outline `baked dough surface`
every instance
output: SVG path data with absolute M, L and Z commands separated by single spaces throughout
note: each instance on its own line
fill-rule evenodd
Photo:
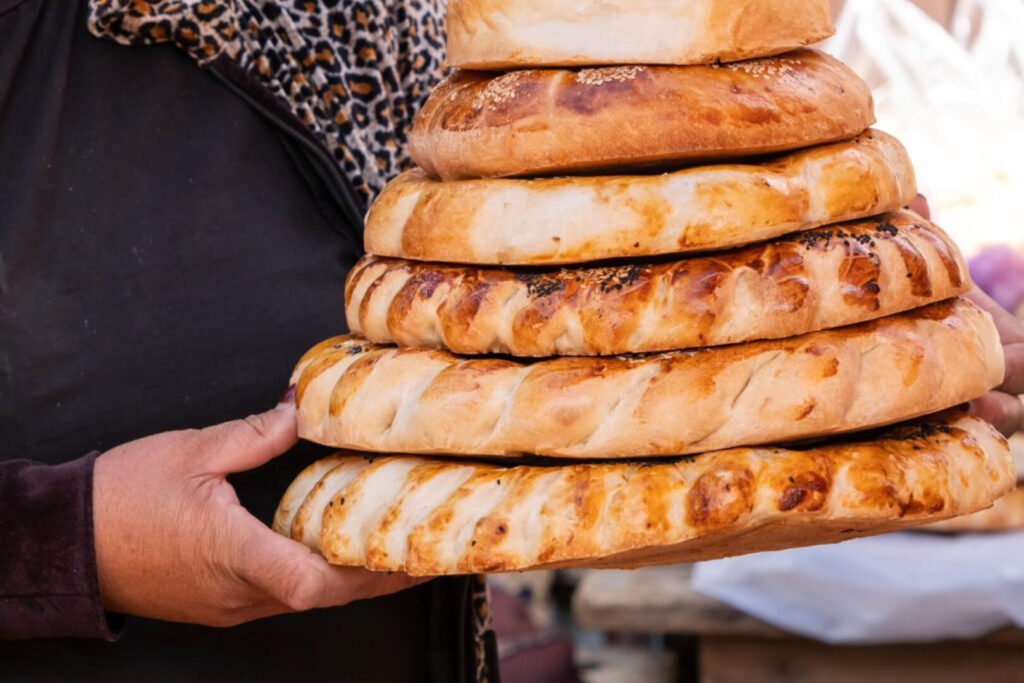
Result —
M 605 176 L 574 176 L 561 178 L 436 181 L 420 170 L 408 171 L 388 184 L 366 215 L 365 245 L 367 253 L 420 260 L 487 265 L 550 265 L 721 249 L 747 244 L 814 227 L 881 214 L 907 206 L 917 194 L 914 170 L 905 148 L 894 137 L 872 129 L 850 141 L 801 150 L 767 162 L 703 166 L 659 175 Z
M 639 353 L 719 345 L 792 336 L 880 318 L 962 294 L 971 288 L 968 268 L 956 245 L 937 227 L 907 210 L 800 233 L 739 249 L 670 261 L 554 269 L 496 268 L 451 265 L 367 256 L 351 271 L 346 288 L 346 311 L 349 330 L 372 341 L 411 347 L 445 348 L 459 354 L 500 353 L 523 357 Z
M 330 563 L 422 575 L 485 573 L 556 567 L 627 567 L 707 560 L 733 555 L 839 541 L 906 528 L 983 509 L 1014 486 L 1015 478 L 1007 444 L 988 424 L 974 417 L 952 415 L 902 427 L 861 443 L 835 443 L 790 450 L 778 448 L 734 449 L 673 461 L 503 467 L 473 462 L 342 454 L 315 464 L 300 474 L 283 498 L 273 527 L 323 554 Z
M 780 56 L 721 65 L 679 66 L 620 66 L 585 69 L 533 69 L 504 72 L 458 71 L 438 85 L 414 121 L 408 149 L 418 165 L 434 176 L 448 179 L 523 176 L 622 170 L 767 154 L 852 138 L 875 123 L 871 90 L 855 73 L 839 61 L 813 50 L 801 50 Z
M 998 333 L 989 315 L 965 299 L 954 299 L 867 323 L 780 340 L 755 342 L 709 349 L 627 357 L 566 357 L 528 362 L 499 357 L 461 357 L 444 351 L 376 345 L 354 336 L 337 337 L 318 344 L 301 359 L 291 379 L 297 386 L 298 436 L 324 445 L 387 453 L 517 456 L 528 454 L 572 458 L 620 458 L 677 455 L 841 433 L 890 424 L 939 411 L 979 397 L 1003 382 L 1005 365 Z
M 609 64 L 700 64 L 773 55 L 824 40 L 833 34 L 828 0 L 667 0 L 657 1 L 619 0 L 449 0 L 447 18 L 447 65 L 473 69 L 506 69 L 546 66 L 589 66 Z

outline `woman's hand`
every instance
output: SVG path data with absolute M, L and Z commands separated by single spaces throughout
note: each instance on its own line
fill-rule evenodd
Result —
M 975 288 L 966 296 L 991 314 L 999 331 L 1005 354 L 1007 369 L 1003 385 L 971 404 L 971 412 L 991 423 L 1005 435 L 1010 436 L 1024 430 L 1024 405 L 1020 397 L 1024 392 L 1024 324 L 1004 309 L 979 288 Z M 926 219 L 932 218 L 927 198 L 919 194 L 909 207 Z
M 164 433 L 127 443 L 100 456 L 95 465 L 94 496 L 95 537 L 100 586 L 105 608 L 110 611 L 172 621 L 227 626 L 271 615 L 337 605 L 398 591 L 418 583 L 405 575 L 374 573 L 362 569 L 333 567 L 304 546 L 273 532 L 243 509 L 226 475 L 255 468 L 289 449 L 297 440 L 293 401 L 266 413 L 205 429 Z
M 1024 404 L 1019 396 L 1024 393 L 1024 323 L 1009 313 L 980 289 L 976 288 L 966 296 L 992 315 L 1000 334 L 1006 360 L 1006 374 L 1004 382 L 998 389 L 973 402 L 971 408 L 971 412 L 991 423 L 1005 435 L 1010 436 L 1024 430 Z

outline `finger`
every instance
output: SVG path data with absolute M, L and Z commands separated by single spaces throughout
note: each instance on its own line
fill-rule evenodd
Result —
M 297 429 L 294 403 L 282 403 L 272 410 L 202 430 L 199 436 L 203 443 L 202 454 L 205 467 L 211 472 L 225 474 L 246 471 L 260 466 L 275 457 L 289 450 L 297 441 Z
M 330 566 L 324 559 L 323 564 L 326 575 L 326 589 L 321 606 L 340 606 L 357 600 L 370 599 L 403 591 L 429 581 L 432 577 L 413 577 L 401 572 L 378 572 L 356 567 L 348 567 Z
M 918 193 L 915 199 L 910 204 L 909 208 L 927 220 L 931 220 L 931 213 L 929 204 L 927 198 L 922 194 Z
M 293 611 L 303 611 L 315 608 L 345 605 L 352 601 L 377 597 L 409 588 L 429 579 L 410 577 L 403 573 L 372 572 L 361 568 L 331 566 L 320 556 L 305 546 L 273 532 L 249 515 L 240 550 L 237 571 L 242 578 L 278 603 Z
M 978 287 L 976 287 L 966 296 L 992 315 L 1004 347 L 1004 353 L 1006 360 L 1006 374 L 1003 384 L 999 387 L 1000 391 L 1010 394 L 1017 395 L 1024 394 L 1024 323 L 1008 312 Z
M 1016 396 L 1024 395 L 1024 343 L 1013 343 L 1003 347 L 1006 360 L 1006 373 L 1004 382 L 999 388 L 1000 391 Z
M 292 611 L 304 611 L 321 605 L 328 590 L 328 578 L 324 569 L 326 563 L 305 546 L 272 531 L 246 512 L 242 511 L 248 518 L 241 524 L 244 528 L 238 532 L 239 541 L 233 569 L 239 577 L 278 604 Z
M 992 392 L 972 402 L 970 412 L 985 420 L 1006 436 L 1011 436 L 1018 432 L 1024 430 L 1024 404 L 1018 396 L 999 392 Z
M 980 288 L 976 287 L 965 296 L 983 309 L 990 313 L 1000 334 L 1001 339 L 1004 345 L 1019 343 L 1024 343 L 1024 323 L 1007 311 Z
M 221 626 L 231 626 L 271 616 L 311 609 L 342 606 L 359 600 L 376 598 L 411 588 L 430 580 L 435 577 L 413 577 L 400 573 L 379 573 L 357 568 L 331 567 L 324 562 L 324 570 L 333 575 L 328 583 L 335 581 L 339 584 L 336 589 L 328 588 L 315 605 L 299 596 L 291 596 L 289 605 L 271 596 L 254 585 L 247 586 L 249 590 L 264 597 L 253 599 L 251 604 L 226 611 L 208 625 Z

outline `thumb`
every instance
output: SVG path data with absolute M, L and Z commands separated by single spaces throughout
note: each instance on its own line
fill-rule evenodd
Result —
M 294 402 L 286 402 L 269 411 L 202 430 L 201 435 L 207 445 L 206 467 L 215 473 L 226 474 L 246 471 L 260 466 L 294 446 L 297 441 L 297 429 Z
M 303 611 L 322 606 L 327 588 L 327 566 L 325 561 L 304 545 L 273 532 L 250 515 L 245 523 L 235 562 L 235 570 L 241 578 L 282 605 L 293 611 Z
M 304 545 L 273 532 L 250 516 L 237 559 L 236 572 L 244 580 L 292 611 L 304 611 L 320 607 L 341 606 L 355 600 L 372 598 L 407 589 L 427 580 L 431 577 L 411 577 L 403 573 L 374 572 L 358 567 L 344 567 L 330 566 L 325 559 Z

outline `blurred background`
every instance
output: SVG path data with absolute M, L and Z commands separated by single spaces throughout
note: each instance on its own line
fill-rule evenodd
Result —
M 1019 195 L 1024 184 L 1024 75 L 1024 4 L 1019 0 L 832 0 L 838 34 L 823 47 L 858 71 L 874 89 L 879 127 L 901 138 L 915 162 L 921 191 L 929 197 L 937 222 L 949 231 L 970 257 L 988 244 L 1009 243 L 1024 246 L 1024 203 Z
M 1024 681 L 1024 489 L 1020 489 L 987 512 L 934 529 L 822 547 L 748 556 L 699 565 L 616 571 L 537 572 L 493 577 L 495 623 L 505 682 L 657 683 L 682 681 L 764 683 L 800 681 L 861 682 Z M 859 72 L 874 89 L 879 128 L 898 136 L 908 148 L 935 221 L 954 237 L 969 258 L 974 279 L 1005 307 L 1024 319 L 1024 0 L 832 0 L 838 33 L 822 47 Z M 1019 476 L 1024 473 L 1024 439 L 1014 440 Z

